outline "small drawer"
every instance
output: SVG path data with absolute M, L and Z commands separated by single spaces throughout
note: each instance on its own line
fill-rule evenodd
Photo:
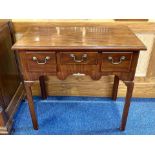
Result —
M 98 63 L 98 53 L 96 52 L 61 52 L 60 55 L 60 63 L 64 65 L 77 64 L 77 65 L 80 64 L 93 65 L 97 65 Z
M 102 61 L 101 70 L 102 72 L 107 71 L 118 71 L 129 72 L 130 70 L 132 59 L 132 52 L 126 52 L 118 53 L 108 52 L 106 53 L 102 53 Z
M 41 72 L 56 72 L 56 59 L 55 52 L 27 52 L 26 54 L 26 58 L 28 69 L 28 71 Z

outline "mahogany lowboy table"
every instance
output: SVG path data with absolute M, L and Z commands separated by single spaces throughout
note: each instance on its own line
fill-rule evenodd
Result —
M 34 82 L 39 79 L 40 83 L 42 98 L 46 100 L 47 96 L 45 85 L 44 76 L 49 76 L 56 75 L 59 79 L 63 80 L 67 78 L 67 76 L 74 74 L 80 75 L 83 74 L 89 75 L 93 80 L 99 80 L 101 76 L 110 75 L 114 75 L 114 83 L 112 95 L 112 99 L 116 101 L 118 89 L 119 79 L 123 81 L 127 87 L 127 91 L 122 119 L 120 127 L 120 130 L 124 130 L 126 125 L 127 118 L 134 85 L 134 77 L 140 50 L 146 50 L 146 48 L 143 44 L 128 27 L 122 26 L 110 26 L 107 25 L 103 27 L 100 26 L 96 27 L 47 27 L 46 28 L 40 27 L 32 28 L 28 30 L 25 34 L 20 40 L 16 42 L 13 48 L 17 53 L 20 69 L 23 76 L 24 83 L 28 102 L 33 124 L 34 129 L 38 129 L 38 124 L 33 101 L 31 87 Z

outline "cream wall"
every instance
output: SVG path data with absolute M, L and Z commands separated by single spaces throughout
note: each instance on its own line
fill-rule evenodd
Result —
M 139 39 L 144 43 L 147 48 L 147 51 L 141 51 L 140 54 L 138 63 L 136 72 L 136 76 L 140 76 L 145 77 L 147 73 L 147 69 L 149 64 L 150 57 L 152 50 L 153 45 L 155 36 L 155 34 L 149 34 L 145 33 L 147 34 L 136 34 Z

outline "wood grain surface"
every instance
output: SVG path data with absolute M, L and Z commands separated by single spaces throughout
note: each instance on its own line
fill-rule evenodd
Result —
M 45 27 L 47 28 L 41 27 L 37 27 L 29 29 L 27 31 L 22 38 L 15 43 L 13 47 L 14 50 L 46 50 L 77 49 L 88 49 L 115 50 L 146 50 L 145 46 L 135 35 L 127 26 L 114 26 L 109 25 L 105 26 L 101 26 L 81 27 Z
M 155 77 L 155 37 L 154 39 L 153 46 L 150 58 L 148 67 L 147 72 L 147 76 L 150 77 Z
M 89 76 L 85 76 L 81 77 L 70 76 L 65 80 L 62 81 L 62 80 L 57 79 L 57 77 L 53 76 L 49 77 L 46 77 L 46 86 L 48 95 L 53 96 L 94 96 L 107 97 L 111 97 L 111 95 L 113 84 L 113 76 L 103 77 L 99 80 L 97 81 L 93 81 Z M 133 95 L 133 97 L 155 97 L 155 78 L 148 78 L 142 77 L 138 77 L 136 78 L 135 79 L 135 85 Z M 118 92 L 118 96 L 120 97 L 124 97 L 126 93 L 126 88 L 125 86 L 121 81 L 119 87 Z M 34 83 L 34 86 L 33 84 L 32 89 L 33 95 L 40 96 L 40 88 L 39 83 Z

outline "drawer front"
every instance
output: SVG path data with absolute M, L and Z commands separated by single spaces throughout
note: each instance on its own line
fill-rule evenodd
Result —
M 98 53 L 96 52 L 61 52 L 60 55 L 60 63 L 63 65 L 69 65 L 74 64 L 79 65 L 77 64 L 81 65 L 79 64 L 93 65 L 97 65 L 98 63 Z
M 107 71 L 116 71 L 129 72 L 130 70 L 132 59 L 132 52 L 128 52 L 124 53 L 126 52 L 118 53 L 109 52 L 107 53 L 102 53 L 102 59 L 101 70 L 102 72 Z
M 26 58 L 28 69 L 28 71 L 39 72 L 56 72 L 56 59 L 55 52 L 27 52 L 26 54 Z

